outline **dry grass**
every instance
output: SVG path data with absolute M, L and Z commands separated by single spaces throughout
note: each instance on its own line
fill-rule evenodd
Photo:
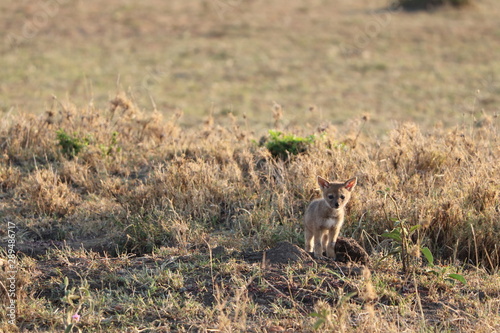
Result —
M 164 120 L 159 113 L 141 111 L 122 94 L 112 100 L 109 111 L 63 105 L 39 116 L 21 115 L 1 121 L 2 160 L 1 165 L 2 212 L 16 225 L 18 248 L 37 247 L 51 240 L 63 247 L 35 260 L 20 258 L 18 325 L 21 330 L 44 331 L 60 330 L 69 324 L 67 315 L 77 311 L 83 316 L 77 327 L 97 330 L 204 331 L 208 330 L 265 332 L 274 330 L 311 331 L 315 325 L 333 330 L 375 332 L 421 330 L 428 325 L 437 330 L 486 331 L 499 328 L 498 269 L 500 262 L 499 235 L 499 164 L 498 119 L 485 117 L 451 129 L 437 127 L 425 133 L 415 124 L 402 124 L 382 140 L 359 131 L 368 119 L 361 119 L 346 127 L 326 126 L 310 134 L 293 128 L 284 131 L 300 136 L 314 134 L 316 139 L 303 153 L 283 159 L 274 156 L 241 126 L 245 120 L 233 118 L 231 128 L 219 127 L 213 118 L 197 128 L 183 129 L 178 124 L 179 115 Z M 305 206 L 316 194 L 315 175 L 343 179 L 357 175 L 359 183 L 348 210 L 343 235 L 353 236 L 371 252 L 375 263 L 360 276 L 347 277 L 335 268 L 297 264 L 278 269 L 246 263 L 233 259 L 216 259 L 208 249 L 221 245 L 235 250 L 264 249 L 284 239 L 302 246 L 302 217 Z M 410 242 L 431 248 L 438 265 L 430 270 L 419 265 L 419 251 L 413 251 L 413 270 L 403 275 L 397 257 L 383 257 L 396 246 L 379 235 L 393 228 L 395 217 L 410 226 L 422 225 Z M 85 139 L 88 144 L 75 156 L 63 154 L 56 133 L 62 129 L 72 138 Z M 467 285 L 448 279 L 448 273 L 459 273 L 467 279 Z M 64 247 L 62 240 L 87 247 L 87 251 Z M 90 249 L 105 251 L 114 258 L 103 257 Z M 126 253 L 151 255 L 135 260 Z M 308 300 L 301 290 L 308 290 L 314 300 Z M 275 299 L 264 298 L 265 293 L 277 293 Z M 64 277 L 69 277 L 69 285 L 64 287 Z
M 498 24 L 499 8 L 495 0 L 483 0 L 458 11 L 450 8 L 432 12 L 401 12 L 387 7 L 387 1 L 194 1 L 61 1 L 1 2 L 0 92 L 0 219 L 7 228 L 0 228 L 0 302 L 8 305 L 11 273 L 9 260 L 15 260 L 16 324 L 8 324 L 9 310 L 0 306 L 0 332 L 303 332 L 326 331 L 355 332 L 500 332 L 500 200 L 498 116 L 499 101 Z M 373 263 L 367 267 L 324 260 L 277 265 L 246 261 L 244 251 L 267 249 L 284 240 L 303 245 L 302 217 L 305 207 L 317 194 L 316 175 L 331 179 L 357 177 L 359 184 L 349 205 L 343 235 L 353 237 L 369 252 Z M 302 141 L 295 157 L 269 150 L 269 141 L 282 139 Z M 399 242 L 380 235 L 392 230 L 409 230 Z M 14 229 L 16 256 L 9 252 L 9 237 Z M 427 265 L 425 247 L 434 255 L 434 265 Z M 270 137 L 269 128 L 284 132 L 283 136 Z

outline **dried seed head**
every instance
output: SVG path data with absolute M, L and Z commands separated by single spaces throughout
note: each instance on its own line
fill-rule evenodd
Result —
M 371 280 L 371 273 L 369 269 L 365 267 L 364 267 L 362 272 L 364 281 L 365 281 L 365 289 L 362 296 L 365 301 L 370 302 L 368 301 L 373 301 L 377 299 L 377 295 L 374 288 L 373 284 Z

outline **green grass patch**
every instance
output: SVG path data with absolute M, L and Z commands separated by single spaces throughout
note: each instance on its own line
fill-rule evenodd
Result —
M 68 158 L 71 159 L 78 155 L 89 143 L 89 139 L 85 137 L 84 139 L 80 137 L 75 134 L 71 135 L 67 134 L 64 130 L 61 129 L 56 132 L 58 144 L 61 148 L 62 153 Z
M 312 135 L 306 137 L 302 137 L 291 134 L 286 134 L 282 132 L 274 130 L 269 130 L 269 140 L 265 144 L 266 147 L 273 156 L 285 160 L 291 156 L 300 154 L 306 152 L 312 143 L 316 140 L 316 136 Z

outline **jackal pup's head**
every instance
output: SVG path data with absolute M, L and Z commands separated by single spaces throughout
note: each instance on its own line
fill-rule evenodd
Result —
M 325 200 L 332 209 L 343 209 L 351 197 L 351 193 L 357 183 L 357 178 L 355 177 L 348 180 L 344 182 L 330 182 L 323 178 L 318 176 L 318 183 L 322 191 Z

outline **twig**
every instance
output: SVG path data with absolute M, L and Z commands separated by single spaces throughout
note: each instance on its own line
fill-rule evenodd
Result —
M 0 281 L 0 285 L 5 293 L 5 295 L 8 295 L 9 294 L 7 289 L 5 285 L 4 285 L 2 281 Z
M 334 264 L 342 274 L 345 279 L 346 275 L 342 270 L 340 266 L 334 261 L 333 264 L 334 262 Z
M 363 218 L 367 213 L 367 211 L 365 211 L 361 216 L 359 219 L 358 224 L 358 225 L 354 231 L 352 233 L 351 237 L 354 238 L 355 233 L 359 230 L 361 229 L 362 225 Z
M 414 281 L 415 292 L 417 303 L 418 304 L 421 316 L 422 322 L 423 327 L 425 327 L 425 316 L 424 314 L 420 296 L 418 290 L 418 284 L 414 271 L 413 275 Z
M 479 259 L 477 243 L 476 238 L 475 231 L 472 223 L 470 224 L 471 228 L 473 237 L 475 251 L 476 261 L 476 269 L 478 269 L 479 265 Z
M 367 116 L 363 116 L 362 121 L 363 119 L 363 122 L 359 129 L 357 134 L 353 142 L 353 146 L 352 147 L 353 149 L 356 148 L 357 144 L 357 141 L 362 131 L 368 120 L 368 118 Z
M 215 285 L 215 277 L 213 273 L 213 256 L 212 249 L 210 246 L 210 245 L 206 239 L 203 239 L 207 246 L 209 250 L 210 264 L 210 270 L 212 282 L 213 293 L 215 293 L 215 289 L 214 291 Z

